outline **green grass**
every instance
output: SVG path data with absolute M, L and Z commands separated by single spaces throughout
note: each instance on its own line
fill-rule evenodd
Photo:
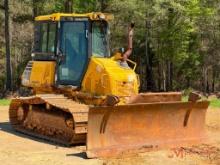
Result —
M 220 99 L 214 98 L 210 99 L 208 99 L 210 102 L 210 107 L 215 108 L 220 108 Z M 188 96 L 183 96 L 182 99 L 182 101 L 187 102 L 188 100 Z M 203 97 L 202 100 L 207 100 L 207 98 Z
M 8 106 L 10 104 L 10 100 L 8 99 L 0 99 L 0 106 Z
M 187 102 L 188 100 L 188 96 L 182 96 L 182 100 L 183 102 Z
M 220 99 L 216 99 L 218 98 L 215 99 L 211 99 L 210 102 L 210 106 L 216 108 L 220 108 Z

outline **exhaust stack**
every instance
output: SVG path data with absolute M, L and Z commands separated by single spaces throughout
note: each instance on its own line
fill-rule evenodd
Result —
M 129 27 L 128 30 L 128 46 L 126 51 L 123 55 L 122 61 L 127 61 L 127 59 L 128 59 L 132 52 L 133 46 L 133 31 L 135 24 L 132 22 Z

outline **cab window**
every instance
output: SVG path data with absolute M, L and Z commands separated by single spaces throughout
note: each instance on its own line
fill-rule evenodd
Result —
M 102 21 L 95 21 L 93 22 L 92 23 L 92 55 L 96 57 L 108 57 L 109 55 L 109 46 L 108 31 L 108 27 L 107 22 Z
M 35 26 L 35 39 L 34 52 L 41 53 L 54 53 L 55 49 L 55 45 L 56 29 L 56 24 L 54 23 L 37 23 Z

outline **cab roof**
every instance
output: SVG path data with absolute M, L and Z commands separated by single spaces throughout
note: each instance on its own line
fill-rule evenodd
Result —
M 55 13 L 48 15 L 44 15 L 35 17 L 35 21 L 60 21 L 62 17 L 66 17 L 83 18 L 87 18 L 91 20 L 104 20 L 109 21 L 114 19 L 114 16 L 112 14 L 97 12 L 94 12 L 90 13 L 81 14 L 73 13 Z

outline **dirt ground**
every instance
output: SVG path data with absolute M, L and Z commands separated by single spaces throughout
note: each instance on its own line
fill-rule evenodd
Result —
M 129 157 L 109 159 L 87 159 L 85 155 L 85 146 L 79 146 L 68 148 L 63 147 L 48 143 L 48 142 L 40 140 L 15 132 L 11 127 L 8 118 L 8 106 L 0 106 L 0 160 L 1 164 L 8 165 L 76 165 L 91 165 L 95 164 L 102 165 L 144 165 L 148 164 L 152 165 L 161 164 L 166 165 L 175 164 L 186 165 L 209 164 L 213 164 L 220 165 L 220 109 L 209 109 L 207 115 L 206 126 L 210 140 L 210 141 L 205 144 L 188 148 L 181 148 L 156 151 L 144 153 Z

